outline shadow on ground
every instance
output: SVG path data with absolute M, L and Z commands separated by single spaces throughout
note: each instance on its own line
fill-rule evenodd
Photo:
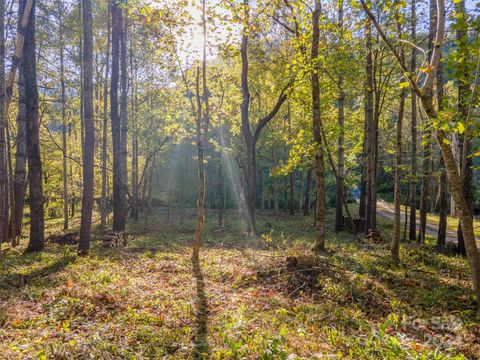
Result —
M 196 329 L 193 340 L 194 344 L 194 352 L 193 354 L 195 359 L 204 359 L 209 357 L 209 346 L 207 337 L 208 327 L 207 329 L 208 317 L 208 306 L 205 291 L 205 286 L 204 277 L 201 268 L 200 263 L 198 259 L 192 259 L 193 271 L 196 281 L 197 298 L 196 299 Z

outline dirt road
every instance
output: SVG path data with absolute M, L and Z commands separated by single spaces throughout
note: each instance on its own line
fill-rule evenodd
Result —
M 387 203 L 383 201 L 378 201 L 377 206 L 377 214 L 383 217 L 394 221 L 394 209 L 392 205 Z M 426 231 L 427 235 L 431 235 L 436 238 L 438 231 L 438 224 L 428 223 L 427 221 Z M 446 236 L 446 241 L 452 243 L 457 243 L 457 231 L 455 230 L 447 229 Z M 405 218 L 402 206 L 402 217 L 401 215 L 402 229 L 405 222 Z M 419 225 L 419 220 L 417 217 L 417 230 Z M 476 242 L 479 242 L 480 240 L 478 237 Z M 408 226 L 408 220 L 407 223 Z

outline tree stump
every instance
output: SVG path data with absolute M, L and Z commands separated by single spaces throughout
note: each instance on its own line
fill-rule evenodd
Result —
M 346 216 L 343 216 L 343 228 L 347 230 L 349 232 L 353 234 L 355 234 L 361 232 L 365 230 L 366 222 L 366 220 L 361 218 L 353 218 L 351 222 L 350 222 Z M 353 229 L 352 227 L 353 224 Z
M 370 229 L 369 228 L 368 234 L 367 232 L 366 238 L 374 243 L 381 243 L 384 241 L 381 235 L 378 231 Z

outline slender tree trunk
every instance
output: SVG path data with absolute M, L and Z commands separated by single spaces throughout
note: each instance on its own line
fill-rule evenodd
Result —
M 121 12 L 120 48 L 120 85 L 121 89 L 120 110 L 120 115 L 121 131 L 120 135 L 121 143 L 121 182 L 122 190 L 121 194 L 123 199 L 122 202 L 122 211 L 124 226 L 123 230 L 125 230 L 125 223 L 127 215 L 127 210 L 126 195 L 128 191 L 128 174 L 127 170 L 128 154 L 127 148 L 128 138 L 128 114 L 127 110 L 128 100 L 127 88 L 128 84 L 127 55 L 127 8 L 122 5 Z
M 224 227 L 224 219 L 225 197 L 225 185 L 223 165 L 223 156 L 224 158 L 223 149 L 223 142 L 221 139 L 223 135 L 221 133 L 220 135 L 219 143 L 221 148 L 220 148 L 218 156 L 219 156 L 218 175 L 218 194 L 219 192 L 218 201 L 218 225 L 220 229 Z M 219 132 L 222 132 L 222 128 L 220 128 Z
M 200 92 L 200 70 L 197 66 L 196 88 L 197 110 L 196 126 L 197 144 L 198 166 L 198 188 L 197 211 L 197 220 L 192 255 L 193 261 L 198 261 L 199 257 L 200 249 L 202 245 L 202 237 L 205 224 L 205 194 L 206 180 L 205 167 L 204 152 L 207 145 L 206 129 L 209 122 L 209 104 L 208 100 L 209 96 L 207 85 L 206 60 L 207 32 L 206 17 L 206 0 L 202 0 L 202 17 L 203 39 L 202 79 L 203 85 L 203 93 L 201 97 Z M 203 107 L 202 101 L 206 105 Z
M 440 180 L 439 191 L 440 196 L 439 201 L 439 221 L 437 237 L 437 246 L 442 247 L 446 246 L 446 235 L 447 221 L 448 207 L 447 184 L 447 176 L 444 163 L 443 158 L 441 158 Z
M 336 232 L 339 232 L 343 230 L 343 199 L 345 195 L 345 187 L 344 183 L 345 179 L 344 170 L 344 105 L 345 95 L 342 90 L 338 99 L 339 106 L 338 115 L 338 123 L 340 130 L 337 146 L 338 150 L 337 161 L 337 171 L 338 179 L 336 189 L 336 206 L 335 229 Z M 343 84 L 343 76 L 342 74 L 338 82 Z
M 434 137 L 430 136 L 430 142 L 431 148 L 430 146 L 431 154 L 429 164 L 429 201 L 428 205 L 430 209 L 429 212 L 433 214 L 434 213 L 436 212 L 436 204 L 437 206 L 435 194 L 437 194 L 438 193 L 437 184 L 435 180 L 434 172 L 435 154 L 436 154 L 435 149 L 433 145 L 433 138 Z M 431 131 L 430 134 L 431 136 Z
M 424 137 L 425 141 L 424 150 L 422 185 L 422 190 L 420 208 L 420 220 L 419 227 L 418 242 L 424 243 L 425 239 L 427 221 L 428 203 L 430 195 L 430 160 L 432 155 L 431 146 L 431 142 L 432 138 L 430 130 L 426 130 Z
M 312 170 L 310 167 L 307 172 L 307 178 L 305 194 L 304 214 L 304 216 L 309 216 L 310 214 L 310 193 L 312 178 Z
M 67 135 L 66 112 L 66 89 L 65 82 L 64 59 L 64 54 L 65 50 L 63 34 L 63 17 L 61 12 L 59 12 L 60 20 L 59 36 L 60 38 L 60 80 L 61 86 L 62 118 L 62 162 L 63 184 L 63 214 L 64 220 L 63 225 L 63 229 L 67 230 L 69 226 L 68 197 L 68 184 L 67 161 Z
M 366 165 L 365 177 L 366 189 L 366 226 L 365 230 L 367 234 L 370 229 L 375 230 L 374 224 L 373 213 L 375 208 L 373 203 L 374 199 L 374 193 L 375 156 L 374 151 L 375 135 L 373 105 L 374 107 L 374 86 L 373 71 L 372 40 L 371 22 L 367 20 L 366 29 L 366 101 L 365 105 L 366 141 L 366 159 L 365 157 Z
M 323 251 L 325 246 L 325 198 L 324 175 L 324 164 L 321 133 L 322 127 L 320 103 L 320 89 L 318 69 L 315 65 L 311 73 L 312 99 L 313 136 L 316 147 L 315 155 L 316 171 L 316 192 L 317 198 L 316 202 L 315 231 L 315 251 Z M 312 21 L 313 34 L 312 39 L 311 58 L 312 62 L 316 61 L 318 56 L 319 36 L 320 36 L 319 25 L 319 20 L 321 9 L 320 0 L 315 0 L 315 7 L 313 12 Z
M 154 155 L 151 163 L 150 168 L 148 183 L 147 197 L 146 204 L 145 224 L 148 224 L 148 220 L 150 216 L 151 212 L 152 204 L 152 188 L 154 172 L 156 160 L 156 155 Z
M 23 60 L 21 60 L 19 65 L 18 88 L 18 113 L 16 121 L 17 122 L 16 145 L 15 164 L 13 185 L 14 197 L 12 203 L 12 219 L 11 223 L 12 231 L 12 242 L 14 246 L 18 245 L 22 230 L 22 227 L 27 180 L 26 164 L 27 162 L 26 135 L 26 119 L 25 96 L 25 84 L 23 66 Z
M 431 130 L 427 127 L 424 132 L 422 144 L 424 144 L 423 157 L 422 194 L 421 192 L 420 213 L 420 218 L 418 238 L 419 243 L 424 243 L 425 240 L 427 221 L 428 204 L 430 197 L 431 166 L 432 152 L 432 137 Z M 435 38 L 436 20 L 436 5 L 435 0 L 430 0 L 430 26 L 429 31 L 428 46 L 430 53 L 433 51 L 433 43 Z M 419 115 L 423 115 L 421 111 Z
M 278 182 L 276 177 L 271 177 L 272 181 L 272 187 L 274 211 L 276 218 L 278 222 L 279 212 L 278 189 Z M 272 156 L 273 166 L 276 166 L 277 162 L 275 151 L 274 147 L 272 145 Z
M 295 179 L 294 170 L 293 168 L 289 175 L 289 193 L 290 197 L 289 202 L 289 211 L 290 215 L 294 215 L 295 213 Z M 287 105 L 287 111 L 288 131 L 288 135 L 291 139 L 292 136 L 291 125 L 291 115 L 290 102 L 288 102 Z
M 440 172 L 439 195 L 439 221 L 437 239 L 437 245 L 441 247 L 445 246 L 446 242 L 447 219 L 448 211 L 448 194 L 447 175 L 443 158 L 443 156 L 440 152 Z M 436 93 L 438 110 L 443 111 L 444 82 L 444 75 L 443 62 L 439 61 L 436 72 L 436 79 L 437 91 Z M 436 14 L 438 20 L 438 14 Z
M 5 33 L 4 29 L 5 21 L 4 17 L 5 11 L 5 5 L 4 0 L 0 0 L 0 260 L 2 257 L 1 247 L 3 242 L 7 241 L 8 237 L 8 205 L 7 203 L 8 195 L 7 159 L 6 154 L 6 139 L 5 135 L 6 125 L 5 100 Z
M 204 228 L 205 218 L 205 170 L 204 149 L 206 138 L 204 126 L 203 109 L 199 86 L 200 70 L 198 67 L 197 69 L 196 95 L 197 101 L 197 113 L 196 124 L 197 146 L 198 170 L 198 187 L 197 210 L 197 222 L 194 239 L 193 252 L 192 256 L 194 260 L 198 260 L 200 250 L 202 243 L 202 236 Z
M 13 86 L 17 67 L 19 67 L 18 86 L 18 108 L 17 123 L 16 146 L 16 156 L 13 185 L 12 217 L 11 225 L 12 231 L 12 243 L 14 246 L 18 245 L 21 234 L 27 181 L 27 174 L 26 170 L 27 158 L 26 131 L 25 83 L 24 72 L 24 63 L 21 57 L 23 51 L 24 35 L 29 20 L 29 16 L 32 6 L 32 1 L 28 1 L 18 8 L 18 32 L 15 53 L 12 60 L 12 68 L 9 75 L 7 87 L 6 116 L 8 116 L 8 110 L 13 91 Z
M 106 53 L 105 72 L 103 96 L 103 115 L 102 138 L 102 183 L 101 198 L 100 209 L 101 221 L 100 225 L 101 229 L 105 229 L 107 220 L 107 149 L 107 142 L 108 110 L 108 81 L 110 62 L 110 46 L 111 38 L 110 40 L 111 24 L 111 5 L 110 0 L 108 0 L 107 21 L 107 40 Z
M 139 211 L 139 187 L 138 178 L 139 174 L 138 157 L 138 147 L 137 124 L 138 121 L 137 116 L 138 92 L 137 86 L 138 76 L 137 64 L 134 56 L 132 44 L 132 40 L 130 43 L 130 61 L 132 84 L 133 99 L 131 107 L 132 111 L 132 179 L 131 188 L 132 186 L 131 217 L 138 221 Z
M 122 17 L 121 10 L 119 6 L 118 0 L 113 0 L 111 9 L 112 19 L 112 42 L 111 87 L 110 95 L 111 117 L 112 136 L 113 152 L 113 230 L 118 231 L 125 231 L 125 195 L 122 177 L 122 150 L 121 121 L 118 109 L 118 98 L 119 76 L 120 71 L 119 67 L 120 49 L 120 42 L 122 22 Z
M 296 206 L 298 211 L 301 212 L 303 208 L 303 200 L 304 182 L 304 178 L 303 171 L 300 171 L 299 175 L 299 190 L 297 206 Z
M 363 153 L 362 158 L 363 156 L 362 172 L 360 182 L 360 189 L 359 210 L 359 214 L 358 214 L 360 219 L 366 219 L 366 191 L 367 187 L 366 178 L 366 165 L 367 161 L 366 159 L 367 133 L 366 128 L 365 126 L 364 133 L 363 149 Z M 366 122 L 366 117 L 365 120 Z
M 8 117 L 6 112 L 4 109 L 5 117 L 5 123 L 6 145 L 6 155 L 7 183 L 7 189 L 6 206 L 7 210 L 5 212 L 7 227 L 7 235 L 12 241 L 12 246 L 16 245 L 12 235 L 12 224 L 11 222 L 14 211 L 14 190 L 13 185 L 14 175 L 12 157 L 12 149 L 11 130 Z M 7 99 L 6 95 L 4 99 Z
M 35 24 L 35 3 L 34 1 L 25 33 L 23 57 L 23 68 L 25 83 L 26 128 L 26 143 L 28 162 L 29 201 L 31 221 L 30 222 L 30 236 L 27 251 L 41 251 L 44 247 L 44 219 L 42 175 L 42 167 L 40 151 L 38 111 L 38 97 L 36 67 Z M 21 0 L 20 5 L 21 9 L 25 7 L 25 1 Z
M 84 85 L 83 81 L 84 77 L 84 65 L 83 60 L 84 62 L 83 47 L 83 32 L 80 32 L 79 39 L 79 44 L 80 74 L 80 127 L 81 149 L 81 154 L 82 160 L 84 157 L 84 150 L 85 134 L 84 111 Z M 83 4 L 81 0 L 79 3 L 79 22 L 82 23 L 83 19 Z
M 81 255 L 88 255 L 90 246 L 90 238 L 94 197 L 94 164 L 95 142 L 95 130 L 93 100 L 94 93 L 93 84 L 93 33 L 92 4 L 91 0 L 82 0 L 83 8 L 83 33 L 84 41 L 83 62 L 84 66 L 83 77 L 84 91 L 83 90 L 84 99 L 83 103 L 84 107 L 85 141 L 83 164 L 83 184 L 82 207 L 79 245 L 78 252 Z
M 243 98 L 241 106 L 241 111 L 242 131 L 245 139 L 247 155 L 247 173 L 246 180 L 247 184 L 246 217 L 247 233 L 251 235 L 256 235 L 255 214 L 255 143 L 253 135 L 250 128 L 249 113 L 250 95 L 248 83 L 248 74 L 249 66 L 248 62 L 249 18 L 249 0 L 244 0 L 244 28 L 242 33 L 241 52 L 242 67 L 241 76 L 241 85 Z
M 402 125 L 404 113 L 405 101 L 405 91 L 401 91 L 396 124 L 396 135 L 395 158 L 395 170 L 394 193 L 394 235 L 391 250 L 392 259 L 397 262 L 400 262 L 399 250 L 400 244 L 401 222 L 401 177 L 402 155 Z
M 463 195 L 467 202 L 470 212 L 473 212 L 473 174 L 472 170 L 473 162 L 471 154 L 472 150 L 472 143 L 468 120 L 470 95 L 470 77 L 471 72 L 469 66 L 470 60 L 467 17 L 465 7 L 465 0 L 460 0 L 455 2 L 456 22 L 456 34 L 458 58 L 463 60 L 457 62 L 458 69 L 456 73 L 458 82 L 458 102 L 457 106 L 459 121 L 465 124 L 466 129 L 464 133 L 459 135 L 460 173 L 462 184 Z M 460 254 L 465 255 L 467 251 L 462 227 L 459 221 L 458 230 L 458 246 L 457 250 Z
M 414 91 L 412 91 L 411 98 L 411 163 L 410 186 L 410 215 L 409 238 L 412 241 L 416 239 L 416 188 L 417 166 L 417 122 L 416 95 Z M 411 41 L 415 42 L 416 38 L 416 0 L 411 0 L 411 23 L 412 27 L 411 32 Z M 412 46 L 412 53 L 411 58 L 410 69 L 414 74 L 416 71 L 416 49 Z
M 337 145 L 337 177 L 338 177 L 336 189 L 336 208 L 335 227 L 335 231 L 339 232 L 343 230 L 343 200 L 345 192 L 344 179 L 344 124 L 345 118 L 344 114 L 345 100 L 345 92 L 343 91 L 344 81 L 344 74 L 342 69 L 339 74 L 338 83 L 339 90 L 338 97 L 338 119 L 339 133 Z M 343 11 L 344 2 L 343 0 L 339 0 L 338 5 L 338 25 L 340 33 L 340 38 L 339 43 L 341 48 L 343 41 Z
M 289 211 L 290 209 L 290 215 L 294 215 L 295 213 L 295 177 L 293 171 L 289 176 L 290 204 Z

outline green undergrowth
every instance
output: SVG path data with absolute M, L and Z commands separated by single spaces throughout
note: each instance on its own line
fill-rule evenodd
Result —
M 285 257 L 309 254 L 313 243 L 313 226 L 310 218 L 282 215 L 278 220 L 266 212 L 258 215 L 259 238 L 245 237 L 235 211 L 227 212 L 225 228 L 217 229 L 215 213 L 208 213 L 200 266 L 191 266 L 190 249 L 195 227 L 195 211 L 176 216 L 157 209 L 146 224 L 145 219 L 129 223 L 130 242 L 126 248 L 103 249 L 99 241 L 94 241 L 90 257 L 76 258 L 74 247 L 49 245 L 42 254 L 21 254 L 25 246 L 5 251 L 0 271 L 0 359 L 179 359 L 200 358 L 223 359 L 314 359 L 333 358 L 366 359 L 472 359 L 480 357 L 480 318 L 476 310 L 466 260 L 453 254 L 437 252 L 431 245 L 402 244 L 402 263 L 396 266 L 389 258 L 388 243 L 373 244 L 346 233 L 335 234 L 329 224 L 326 249 L 311 268 L 286 270 Z M 381 224 L 383 237 L 388 241 L 392 226 L 385 221 Z

